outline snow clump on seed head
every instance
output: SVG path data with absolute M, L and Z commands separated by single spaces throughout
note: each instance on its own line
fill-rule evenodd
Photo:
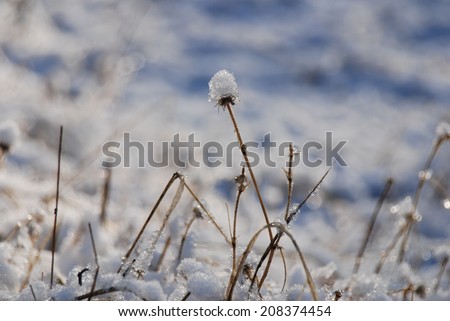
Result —
M 0 155 L 2 151 L 3 152 L 7 153 L 13 146 L 17 144 L 20 138 L 20 131 L 19 127 L 17 123 L 11 120 L 8 120 L 1 123 L 0 124 Z
M 209 101 L 214 102 L 216 106 L 225 108 L 229 104 L 234 105 L 239 99 L 239 92 L 238 87 L 233 74 L 227 70 L 224 69 L 217 72 L 212 78 L 209 83 Z

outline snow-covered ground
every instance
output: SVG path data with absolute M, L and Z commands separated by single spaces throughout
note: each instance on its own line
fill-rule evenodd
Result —
M 233 166 L 179 168 L 172 160 L 166 168 L 138 167 L 138 160 L 132 156 L 130 168 L 113 168 L 105 222 L 99 222 L 106 170 L 102 169 L 102 145 L 109 141 L 123 142 L 124 132 L 138 142 L 172 142 L 176 133 L 185 141 L 192 132 L 200 143 L 215 141 L 225 146 L 237 139 L 228 113 L 208 102 L 208 82 L 219 69 L 232 70 L 239 87 L 239 101 L 233 108 L 244 140 L 260 142 L 268 132 L 275 142 L 292 142 L 300 147 L 310 141 L 325 143 L 326 132 L 333 132 L 333 142 L 348 141 L 341 151 L 347 167 L 335 165 L 289 229 L 303 251 L 321 299 L 334 299 L 336 290 L 343 290 L 342 300 L 399 300 L 404 299 L 435 300 L 450 299 L 450 270 L 445 263 L 450 254 L 450 143 L 444 141 L 433 161 L 419 201 L 403 262 L 398 264 L 399 244 L 392 250 L 379 274 L 374 273 L 378 261 L 406 221 L 422 169 L 438 137 L 436 129 L 444 136 L 450 119 L 450 3 L 445 0 L 356 1 L 292 0 L 97 1 L 13 0 L 0 2 L 0 145 L 3 149 L 0 167 L 0 300 L 33 300 L 32 288 L 37 300 L 71 300 L 90 292 L 96 268 L 87 223 L 92 225 L 100 269 L 95 289 L 116 289 L 98 298 L 120 299 L 179 300 L 189 293 L 188 300 L 223 300 L 231 271 L 233 251 L 209 219 L 196 219 L 187 234 L 180 260 L 178 254 L 187 223 L 199 208 L 186 189 L 158 241 L 157 234 L 179 183 L 175 181 L 128 261 L 136 260 L 126 277 L 116 273 L 123 258 L 172 174 L 182 170 L 187 181 L 227 235 L 238 189 L 232 179 L 240 173 L 240 154 L 236 152 Z M 311 299 L 302 265 L 288 236 L 279 243 L 284 249 L 288 280 L 283 290 L 284 268 L 280 254 L 276 254 L 260 296 L 247 293 L 249 284 L 244 275 L 239 279 L 233 299 Z M 262 164 L 253 167 L 271 220 L 280 221 L 286 207 L 287 187 L 283 166 L 272 167 Z M 242 195 L 238 218 L 238 254 L 242 253 L 255 232 L 266 225 L 252 184 Z M 64 128 L 54 288 L 50 290 L 51 248 L 59 131 L 60 124 Z M 325 165 L 313 169 L 301 164 L 294 169 L 293 202 L 300 203 L 328 169 Z M 381 209 L 358 273 L 352 277 L 353 265 L 371 215 L 388 177 L 395 181 Z M 246 263 L 254 269 L 268 243 L 267 233 L 262 233 Z M 158 267 L 165 243 L 168 249 Z M 82 275 L 82 286 L 77 273 L 89 267 Z M 202 160 L 202 151 L 197 149 L 196 158 Z

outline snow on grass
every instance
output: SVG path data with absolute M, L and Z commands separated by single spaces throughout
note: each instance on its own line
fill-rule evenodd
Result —
M 157 147 L 155 157 L 169 156 L 169 167 L 113 168 L 105 222 L 99 220 L 105 176 L 101 165 L 103 145 L 107 141 L 123 142 L 124 131 L 138 142 L 170 142 L 177 133 L 186 138 L 192 132 L 202 144 L 213 140 L 223 146 L 235 141 L 229 122 L 208 109 L 208 99 L 220 105 L 222 99 L 243 100 L 235 112 L 243 138 L 260 142 L 269 131 L 274 140 L 302 146 L 310 140 L 325 144 L 325 132 L 333 131 L 333 141 L 346 140 L 343 156 L 349 167 L 334 167 L 313 198 L 309 200 L 289 227 L 304 254 L 321 299 L 333 300 L 342 291 L 341 300 L 437 300 L 450 299 L 448 267 L 450 240 L 449 148 L 448 69 L 446 51 L 449 26 L 448 7 L 444 2 L 376 1 L 343 1 L 338 4 L 310 0 L 302 2 L 230 1 L 213 3 L 203 0 L 173 3 L 125 2 L 110 3 L 87 0 L 76 2 L 30 2 L 21 7 L 15 2 L 0 3 L 2 54 L 0 58 L 0 144 L 3 150 L 0 162 L 0 300 L 34 300 L 32 288 L 37 300 L 85 300 L 91 291 L 96 267 L 87 225 L 92 224 L 100 268 L 92 300 L 223 300 L 232 272 L 232 249 L 211 221 L 196 216 L 198 203 L 185 190 L 156 246 L 152 246 L 176 190 L 170 188 L 122 271 L 118 273 L 122 259 L 174 171 L 184 171 L 187 181 L 228 236 L 238 190 L 232 179 L 240 173 L 241 154 L 237 150 L 231 167 L 177 167 L 170 155 Z M 312 298 L 307 289 L 305 273 L 288 238 L 281 238 L 288 279 L 280 252 L 276 252 L 266 280 L 259 292 L 249 292 L 250 280 L 269 241 L 263 232 L 256 242 L 234 291 L 234 300 L 303 300 Z M 282 221 L 288 191 L 283 166 L 274 168 L 260 163 L 254 169 L 271 221 Z M 265 225 L 251 183 L 239 203 L 237 234 L 239 256 L 257 230 Z M 55 188 L 58 126 L 64 125 L 58 236 L 55 263 L 55 288 L 49 289 L 52 225 Z M 358 273 L 351 274 L 369 219 L 388 176 L 394 178 L 394 185 L 380 211 Z M 295 167 L 292 203 L 301 203 L 327 168 Z M 374 269 L 412 213 L 415 217 L 402 262 L 398 262 L 399 242 L 392 250 L 378 274 Z M 437 137 L 444 139 L 429 170 L 420 172 Z M 412 205 L 420 177 L 427 178 L 416 209 Z M 207 85 L 212 73 L 225 67 L 234 71 L 239 78 L 239 91 L 234 74 L 222 69 Z M 263 149 L 254 150 L 263 159 Z

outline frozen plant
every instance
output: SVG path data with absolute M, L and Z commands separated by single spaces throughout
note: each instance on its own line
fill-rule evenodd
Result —
M 239 99 L 239 92 L 238 87 L 233 74 L 227 70 L 224 69 L 217 72 L 212 78 L 209 83 L 209 101 L 214 102 L 216 106 L 224 108 L 229 104 L 234 105 Z
M 257 195 L 264 217 L 266 225 L 270 223 L 267 211 L 257 182 L 247 154 L 247 148 L 242 138 L 232 107 L 238 99 L 239 97 L 238 87 L 233 74 L 226 70 L 219 70 L 212 78 L 209 83 L 209 102 L 215 102 L 216 106 L 222 107 L 223 109 L 228 111 L 232 122 L 242 155 L 252 180 L 253 185 Z M 272 230 L 268 229 L 269 236 L 271 240 L 273 239 Z

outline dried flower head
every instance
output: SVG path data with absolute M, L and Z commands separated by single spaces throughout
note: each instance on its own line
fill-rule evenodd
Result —
M 233 74 L 227 70 L 224 69 L 217 72 L 212 78 L 209 83 L 209 101 L 214 102 L 216 106 L 225 108 L 229 104 L 234 105 L 239 99 L 239 92 L 238 87 Z

